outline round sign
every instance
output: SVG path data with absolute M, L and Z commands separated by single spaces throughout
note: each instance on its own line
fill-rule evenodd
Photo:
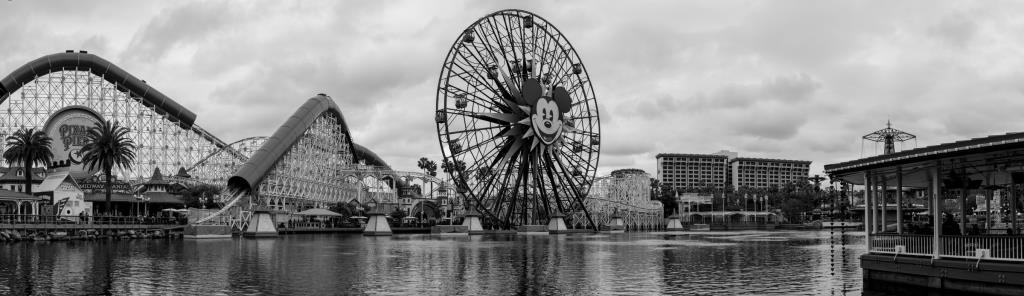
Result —
M 65 164 L 69 166 L 72 173 L 82 173 L 89 174 L 93 173 L 86 168 L 81 160 L 82 155 L 81 149 L 86 143 L 88 130 L 101 121 L 100 117 L 93 111 L 86 108 L 77 106 L 67 108 L 58 112 L 48 120 L 44 130 L 53 140 L 51 146 L 51 151 L 53 155 L 52 161 Z

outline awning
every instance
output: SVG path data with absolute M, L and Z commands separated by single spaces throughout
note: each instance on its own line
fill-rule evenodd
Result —
M 184 201 L 180 197 L 164 192 L 148 192 L 143 195 L 149 198 L 148 204 L 184 204 Z M 134 195 L 119 193 L 111 193 L 111 202 L 129 202 L 133 203 L 140 202 L 145 202 L 142 200 L 135 199 Z M 105 202 L 105 193 L 99 192 L 85 194 L 85 201 L 90 202 Z
M 339 217 L 343 215 L 329 210 L 318 208 L 315 208 L 297 213 L 293 215 L 308 216 L 318 216 Z
M 44 198 L 39 197 L 35 197 L 24 193 L 7 190 L 3 189 L 0 189 L 0 201 L 38 201 Z

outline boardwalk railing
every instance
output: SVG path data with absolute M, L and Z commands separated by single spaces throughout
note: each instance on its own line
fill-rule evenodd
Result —
M 949 258 L 961 258 L 1024 262 L 1024 236 L 980 236 L 942 235 L 940 239 L 940 257 Z M 933 237 L 928 235 L 871 234 L 870 252 L 878 254 L 933 256 Z
M 1019 261 L 1024 262 L 1024 237 L 1018 236 L 975 236 L 945 235 L 940 237 L 942 249 L 941 256 L 946 257 L 992 259 L 1008 261 Z
M 28 224 L 46 224 L 69 225 L 89 224 L 92 225 L 171 225 L 182 224 L 185 220 L 166 217 L 148 217 L 126 216 L 65 216 L 43 215 L 26 215 L 0 214 L 0 224 L 13 224 L 17 225 Z
M 933 254 L 933 249 L 932 236 L 926 235 L 909 235 L 887 234 L 873 234 L 871 237 L 871 252 L 874 253 L 900 254 L 930 256 Z

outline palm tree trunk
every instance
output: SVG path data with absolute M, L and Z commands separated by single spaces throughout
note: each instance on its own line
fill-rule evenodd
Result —
M 111 202 L 112 183 L 111 174 L 111 168 L 105 166 L 104 170 L 105 176 L 105 208 L 108 216 L 112 213 Z
M 33 193 L 32 186 L 32 170 L 33 164 L 32 157 L 33 157 L 31 153 L 26 153 L 25 158 L 26 156 L 24 163 L 25 171 L 26 189 L 25 191 L 30 197 Z

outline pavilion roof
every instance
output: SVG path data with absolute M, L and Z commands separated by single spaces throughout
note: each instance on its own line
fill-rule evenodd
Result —
M 830 175 L 850 173 L 884 167 L 888 167 L 905 164 L 989 152 L 1024 148 L 1024 132 L 990 136 L 934 145 L 915 149 L 901 151 L 893 154 L 875 156 L 839 163 L 825 165 L 825 172 Z

